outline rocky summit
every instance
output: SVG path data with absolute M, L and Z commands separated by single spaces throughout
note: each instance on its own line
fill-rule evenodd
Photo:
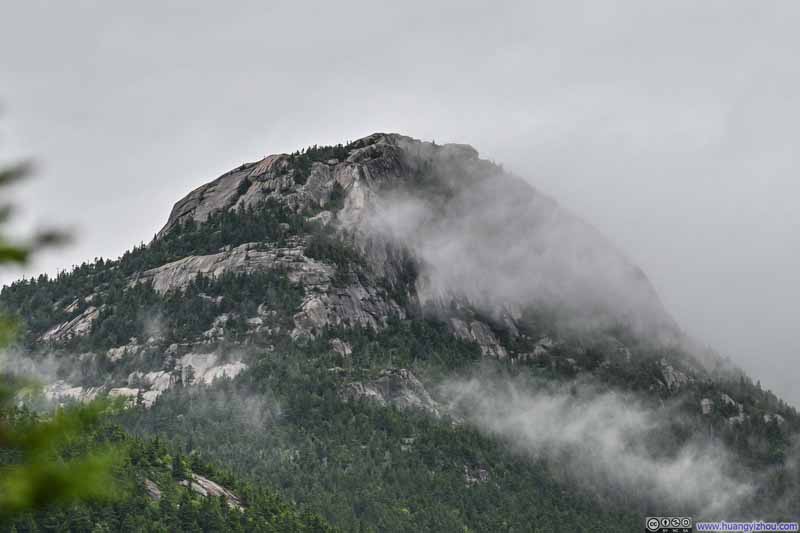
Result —
M 349 266 L 317 260 L 306 253 L 311 237 L 308 233 L 294 236 L 288 246 L 264 248 L 263 243 L 245 243 L 206 255 L 191 255 L 143 272 L 137 279 L 151 282 L 159 292 L 183 287 L 199 274 L 242 273 L 280 269 L 306 289 L 301 312 L 295 316 L 295 335 L 310 334 L 328 325 L 351 324 L 376 328 L 393 318 L 403 318 L 430 304 L 444 310 L 454 302 L 487 306 L 512 336 L 517 334 L 521 310 L 532 303 L 557 307 L 569 306 L 576 315 L 584 305 L 590 309 L 589 320 L 597 320 L 601 312 L 665 334 L 677 334 L 677 330 L 645 276 L 596 231 L 521 180 L 479 156 L 477 150 L 468 145 L 427 143 L 397 134 L 376 133 L 325 154 L 307 156 L 299 165 L 296 156 L 285 154 L 270 155 L 257 162 L 245 164 L 196 189 L 176 203 L 158 239 L 184 223 L 201 224 L 217 212 L 256 208 L 270 201 L 302 215 L 314 225 L 329 228 L 356 249 L 366 263 L 356 272 Z M 485 322 L 453 317 L 449 324 L 454 334 L 479 343 L 485 353 L 501 357 L 508 355 Z M 348 278 L 346 283 L 330 284 L 335 275 Z M 363 280 L 380 280 L 381 290 Z
M 590 520 L 601 532 L 639 529 L 643 514 L 736 512 L 750 516 L 757 509 L 787 514 L 798 494 L 794 443 L 800 424 L 797 412 L 718 355 L 687 337 L 665 310 L 646 275 L 603 235 L 522 179 L 463 144 L 436 144 L 393 133 L 376 133 L 347 144 L 315 146 L 246 163 L 192 191 L 176 203 L 156 238 L 114 260 L 100 259 L 56 276 L 22 280 L 2 289 L 0 304 L 26 324 L 12 360 L 16 372 L 36 375 L 45 383 L 45 400 L 62 404 L 108 396 L 123 398 L 127 406 L 116 418 L 127 432 L 162 439 L 185 454 L 218 464 L 249 483 L 274 489 L 345 531 L 524 531 L 534 523 L 543 531 L 580 531 Z M 248 496 L 230 491 L 208 468 L 183 472 L 165 493 L 164 475 L 152 470 L 138 476 L 142 497 L 166 502 L 164 494 L 186 489 L 194 498 L 222 497 L 230 513 L 248 512 Z M 676 490 L 676 474 L 684 473 L 692 488 Z

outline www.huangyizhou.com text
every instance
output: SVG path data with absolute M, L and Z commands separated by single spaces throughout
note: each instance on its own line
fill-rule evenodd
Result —
M 768 522 L 762 521 L 740 522 L 734 522 L 720 521 L 718 522 L 696 522 L 694 525 L 697 532 L 707 531 L 708 532 L 730 532 L 734 531 L 739 532 L 795 532 L 800 531 L 800 524 L 797 522 Z

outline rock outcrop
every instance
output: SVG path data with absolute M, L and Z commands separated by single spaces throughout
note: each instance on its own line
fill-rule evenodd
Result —
M 44 389 L 43 393 L 46 398 L 51 401 L 65 402 L 70 401 L 86 402 L 95 399 L 101 391 L 100 387 L 92 388 L 88 388 L 80 386 L 74 386 L 62 380 L 59 380 L 47 385 Z
M 236 273 L 247 274 L 272 270 L 285 271 L 292 282 L 301 284 L 305 287 L 310 288 L 328 283 L 334 272 L 334 267 L 304 256 L 302 242 L 295 242 L 293 246 L 281 247 L 271 246 L 267 243 L 246 243 L 231 249 L 214 254 L 198 256 L 189 256 L 146 271 L 136 278 L 136 282 L 150 282 L 156 291 L 161 293 L 184 288 L 200 274 L 211 276 L 219 276 L 225 273 Z
M 665 359 L 661 359 L 660 364 L 663 382 L 667 389 L 672 392 L 676 391 L 690 382 L 692 378 L 686 373 L 676 368 L 669 362 Z
M 464 340 L 475 342 L 480 348 L 483 355 L 504 359 L 508 357 L 508 352 L 501 344 L 488 325 L 480 321 L 474 320 L 467 322 L 463 320 L 455 318 L 451 318 L 449 322 L 451 330 L 454 335 Z
M 362 400 L 375 402 L 381 405 L 393 405 L 401 409 L 417 409 L 438 416 L 442 415 L 442 410 L 438 403 L 434 400 L 421 382 L 410 370 L 399 368 L 382 370 L 378 377 L 372 380 L 361 382 L 351 382 L 344 385 L 340 391 L 340 397 L 345 401 L 355 401 Z
M 159 233 L 159 237 L 176 225 L 191 218 L 199 222 L 205 221 L 212 212 L 231 207 L 242 194 L 242 186 L 247 183 L 248 176 L 258 164 L 248 163 L 223 175 L 217 179 L 196 189 L 174 205 L 167 224 Z
M 233 379 L 248 367 L 242 360 L 231 359 L 226 361 L 216 352 L 189 352 L 176 359 L 166 357 L 165 362 L 173 364 L 170 369 L 156 370 L 148 372 L 134 371 L 127 376 L 125 386 L 115 386 L 111 384 L 102 384 L 92 387 L 76 386 L 60 380 L 45 386 L 44 395 L 48 400 L 63 403 L 70 401 L 87 402 L 105 394 L 113 398 L 124 398 L 129 405 L 136 405 L 140 402 L 143 407 L 151 407 L 161 394 L 177 384 L 187 385 L 209 385 L 220 379 Z
M 155 501 L 160 501 L 162 494 L 160 489 L 156 483 L 149 479 L 144 479 L 144 485 L 145 491 L 149 497 Z
M 406 317 L 405 309 L 388 297 L 383 289 L 362 282 L 356 278 L 346 287 L 331 287 L 326 291 L 322 290 L 308 291 L 299 311 L 294 317 L 295 328 L 291 334 L 295 338 L 314 336 L 327 326 L 350 326 L 369 327 L 376 330 L 381 328 L 392 318 L 402 319 Z
M 223 497 L 229 506 L 238 510 L 243 510 L 242 502 L 234 493 L 224 487 L 209 479 L 197 474 L 191 474 L 191 479 L 181 481 L 180 484 L 185 486 L 203 497 Z
M 61 342 L 66 341 L 78 336 L 82 336 L 89 333 L 94 322 L 99 316 L 100 310 L 94 306 L 90 306 L 73 319 L 58 325 L 44 333 L 39 340 L 46 342 Z
M 467 486 L 471 486 L 485 483 L 490 480 L 490 473 L 488 468 L 484 465 L 474 465 L 472 466 L 464 465 L 464 478 Z
M 248 367 L 243 362 L 239 361 L 226 362 L 224 363 L 220 361 L 220 356 L 213 352 L 209 353 L 192 353 L 187 354 L 180 358 L 176 367 L 184 384 L 212 384 L 216 379 L 227 378 L 232 379 Z

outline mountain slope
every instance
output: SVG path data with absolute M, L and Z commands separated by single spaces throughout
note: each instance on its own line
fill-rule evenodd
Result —
M 642 514 L 792 513 L 799 494 L 794 439 L 800 425 L 797 413 L 711 352 L 697 348 L 669 317 L 644 274 L 594 229 L 466 145 L 435 145 L 395 134 L 374 134 L 344 146 L 318 147 L 247 163 L 180 199 L 156 239 L 114 261 L 98 260 L 52 279 L 44 276 L 4 287 L 0 301 L 28 324 L 18 360 L 19 369 L 40 372 L 52 400 L 82 399 L 102 394 L 130 397 L 132 407 L 119 420 L 132 432 L 167 438 L 188 453 L 199 452 L 250 481 L 271 485 L 344 529 L 386 531 L 527 530 L 533 522 L 550 531 L 580 531 L 590 519 L 600 531 L 639 527 Z
M 271 532 L 277 531 L 316 532 L 335 531 L 317 516 L 297 509 L 282 502 L 274 493 L 237 480 L 232 476 L 200 460 L 196 454 L 184 457 L 176 449 L 157 439 L 144 440 L 126 436 L 119 427 L 105 424 L 73 440 L 59 455 L 64 458 L 96 450 L 105 443 L 112 443 L 122 451 L 122 457 L 113 472 L 117 483 L 114 494 L 109 490 L 109 502 L 75 503 L 63 508 L 56 506 L 25 514 L 7 522 L 0 521 L 3 531 L 35 531 L 55 529 L 62 531 L 238 531 Z M 28 423 L 31 413 L 19 412 L 20 423 Z M 14 464 L 12 458 L 4 454 L 0 459 L 1 465 Z M 211 479 L 218 479 L 224 486 Z

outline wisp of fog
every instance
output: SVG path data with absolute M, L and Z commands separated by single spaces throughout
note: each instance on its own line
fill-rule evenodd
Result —
M 610 392 L 601 392 L 585 382 L 577 389 L 539 387 L 534 389 L 518 380 L 507 379 L 499 380 L 474 377 L 446 381 L 441 388 L 442 395 L 449 399 L 451 410 L 482 431 L 507 441 L 516 450 L 534 458 L 546 460 L 551 470 L 602 499 L 611 494 L 622 494 L 631 501 L 664 512 L 684 513 L 691 512 L 707 516 L 716 516 L 736 510 L 736 504 L 751 494 L 755 487 L 736 478 L 731 460 L 726 450 L 710 441 L 694 440 L 667 454 L 658 454 L 651 446 L 660 429 L 669 423 L 668 413 L 645 406 L 634 398 Z

